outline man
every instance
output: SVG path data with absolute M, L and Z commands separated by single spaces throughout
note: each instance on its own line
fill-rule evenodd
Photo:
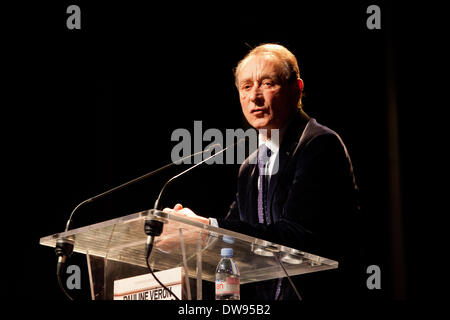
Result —
M 225 219 L 209 219 L 198 216 L 190 210 L 178 204 L 168 212 L 187 216 L 204 223 L 212 223 L 223 228 L 247 234 L 332 259 L 339 261 L 339 271 L 327 271 L 294 277 L 297 288 L 304 299 L 345 297 L 345 293 L 353 294 L 352 283 L 356 271 L 352 259 L 357 257 L 355 227 L 358 216 L 357 188 L 349 155 L 340 137 L 333 131 L 308 116 L 302 109 L 302 95 L 303 83 L 295 56 L 285 47 L 275 44 L 264 44 L 253 49 L 238 64 L 235 71 L 235 79 L 243 112 L 250 125 L 259 131 L 260 147 L 242 165 L 239 172 L 237 195 Z M 287 279 L 278 279 L 242 287 L 242 299 L 297 299 Z

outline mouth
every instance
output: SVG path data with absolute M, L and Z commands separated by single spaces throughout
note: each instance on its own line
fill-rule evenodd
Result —
M 250 111 L 251 114 L 260 115 L 264 114 L 266 112 L 266 108 L 255 108 Z

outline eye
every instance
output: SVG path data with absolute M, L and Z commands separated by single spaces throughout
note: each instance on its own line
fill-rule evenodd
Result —
M 246 91 L 250 89 L 251 87 L 251 85 L 247 83 L 248 84 L 244 84 L 241 86 L 241 90 L 245 90 Z
M 271 81 L 264 81 L 263 84 L 263 86 L 268 87 L 272 87 L 273 86 L 273 82 Z

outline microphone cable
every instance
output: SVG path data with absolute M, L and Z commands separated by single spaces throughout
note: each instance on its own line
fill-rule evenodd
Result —
M 154 236 L 150 236 L 151 240 L 150 239 L 150 243 L 147 244 L 146 261 L 147 267 L 153 277 L 159 284 L 160 285 L 173 296 L 176 300 L 180 300 L 175 294 L 158 279 L 154 273 L 151 267 L 150 268 L 149 259 L 153 248 L 154 240 Z
M 56 275 L 58 284 L 63 293 L 64 293 L 69 300 L 74 301 L 74 299 L 66 290 L 63 284 L 62 283 L 61 274 L 62 264 L 58 262 L 57 266 L 57 270 Z

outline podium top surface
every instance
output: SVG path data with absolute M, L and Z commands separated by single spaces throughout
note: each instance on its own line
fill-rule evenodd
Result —
M 55 247 L 57 239 L 69 239 L 73 241 L 75 252 L 81 253 L 139 266 L 145 267 L 145 245 L 147 237 L 144 231 L 144 222 L 148 218 L 164 221 L 164 229 L 162 234 L 155 239 L 155 244 L 149 261 L 153 269 L 160 270 L 183 266 L 183 246 L 186 256 L 189 276 L 196 277 L 197 255 L 201 251 L 202 267 L 202 279 L 209 281 L 214 281 L 216 268 L 220 258 L 220 252 L 222 248 L 233 248 L 234 257 L 240 272 L 240 280 L 241 284 L 272 279 L 286 276 L 278 259 L 280 259 L 290 276 L 337 268 L 338 262 L 312 254 L 228 230 L 204 224 L 182 217 L 158 211 L 148 210 L 132 214 L 41 238 L 40 245 Z

